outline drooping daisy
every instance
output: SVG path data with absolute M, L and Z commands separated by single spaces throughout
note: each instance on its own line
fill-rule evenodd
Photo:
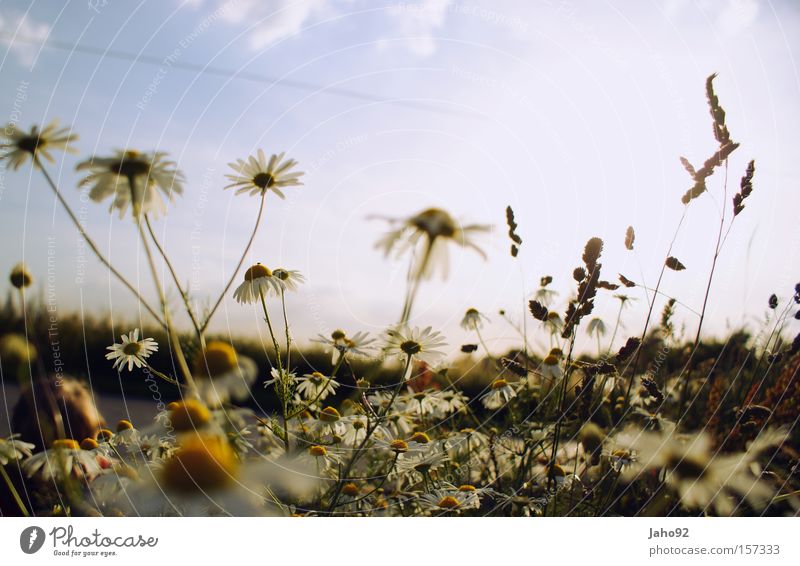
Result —
M 398 457 L 396 468 L 399 473 L 408 473 L 414 471 L 418 472 L 424 475 L 444 465 L 450 458 L 444 450 L 440 450 L 437 444 L 432 445 L 429 449 L 412 449 L 411 443 L 408 443 L 409 449 Z
M 69 476 L 90 478 L 96 475 L 102 470 L 94 453 L 82 449 L 77 441 L 73 439 L 59 439 L 54 441 L 50 449 L 35 454 L 22 462 L 22 470 L 28 478 L 36 477 L 44 481 L 61 480 Z
M 271 191 L 281 198 L 286 198 L 280 188 L 303 185 L 298 179 L 305 173 L 291 171 L 298 163 L 293 159 L 284 159 L 285 153 L 273 154 L 268 161 L 263 150 L 259 149 L 256 156 L 250 156 L 247 161 L 240 159 L 228 165 L 238 174 L 226 176 L 232 183 L 224 188 L 236 188 L 236 194 L 248 193 L 252 195 L 264 195 L 267 191 Z
M 15 434 L 5 439 L 0 438 L 0 465 L 4 466 L 11 462 L 21 460 L 30 456 L 36 445 L 18 440 L 19 435 Z
M 412 359 L 428 363 L 434 363 L 446 354 L 436 349 L 447 345 L 443 336 L 437 331 L 433 331 L 431 326 L 421 330 L 418 328 L 410 329 L 406 327 L 391 328 L 386 331 L 386 343 L 384 349 L 387 355 L 394 355 L 406 360 L 409 355 Z
M 77 153 L 76 149 L 69 145 L 79 138 L 76 134 L 71 133 L 71 128 L 59 128 L 58 120 L 53 120 L 40 131 L 37 125 L 32 126 L 30 132 L 21 131 L 15 124 L 10 123 L 6 125 L 2 132 L 3 139 L 0 143 L 0 159 L 7 159 L 11 167 L 16 170 L 25 163 L 28 157 L 36 158 L 42 157 L 53 164 L 54 160 L 49 150 L 60 150 L 71 153 Z
M 94 157 L 77 165 L 77 170 L 88 170 L 89 174 L 80 181 L 79 186 L 91 186 L 89 197 L 98 203 L 112 196 L 109 212 L 118 209 L 122 218 L 132 203 L 132 215 L 137 218 L 143 213 L 162 213 L 166 208 L 159 191 L 171 201 L 174 193 L 181 194 L 185 180 L 182 172 L 177 169 L 174 162 L 166 159 L 166 153 L 162 152 L 142 153 L 134 150 L 116 150 L 112 157 Z
M 305 283 L 305 278 L 298 270 L 287 270 L 282 268 L 278 268 L 273 271 L 273 276 L 279 283 L 282 289 L 294 292 L 296 291 L 299 285 Z
M 301 455 L 301 459 L 305 464 L 310 465 L 317 471 L 317 475 L 321 477 L 335 477 L 337 468 L 342 462 L 341 457 L 328 447 L 320 445 L 312 445 Z
M 147 366 L 146 359 L 154 352 L 158 351 L 158 345 L 153 338 L 144 338 L 139 341 L 139 330 L 137 327 L 134 331 L 121 335 L 122 342 L 120 345 L 116 343 L 106 348 L 111 351 L 106 355 L 106 359 L 115 361 L 112 367 L 121 371 L 126 362 L 128 371 L 132 371 L 133 367 L 139 368 Z
M 262 296 L 265 298 L 272 293 L 279 295 L 281 290 L 281 283 L 279 279 L 275 277 L 274 272 L 259 262 L 246 270 L 244 277 L 244 281 L 234 292 L 234 298 L 238 303 L 245 304 L 251 304 L 260 302 Z
M 341 385 L 334 379 L 326 376 L 319 372 L 315 372 L 295 379 L 298 383 L 296 391 L 304 401 L 310 401 L 321 402 L 330 395 L 335 394 L 336 389 Z
M 516 397 L 516 392 L 512 385 L 506 380 L 502 378 L 497 378 L 491 383 L 489 391 L 481 397 L 481 401 L 486 408 L 491 410 L 498 409 L 506 405 L 512 398 Z
M 474 308 L 469 308 L 466 312 L 460 324 L 463 329 L 468 331 L 482 329 L 484 322 L 489 320 L 487 317 Z
M 235 350 L 230 344 L 220 341 L 210 341 L 194 360 L 195 380 L 200 397 L 211 407 L 216 407 L 230 399 L 241 400 L 249 396 L 250 388 L 257 376 L 258 369 L 256 363 L 248 357 L 238 355 Z
M 480 256 L 485 258 L 485 254 L 472 240 L 472 236 L 478 233 L 490 231 L 491 227 L 486 225 L 461 225 L 446 211 L 436 208 L 431 208 L 404 219 L 389 219 L 394 223 L 400 223 L 400 227 L 390 231 L 375 244 L 387 256 L 394 251 L 398 256 L 408 251 L 413 252 L 415 263 L 411 273 L 412 278 L 431 278 L 439 269 L 443 278 L 447 276 L 449 268 L 448 243 L 454 243 L 462 247 L 474 249 Z

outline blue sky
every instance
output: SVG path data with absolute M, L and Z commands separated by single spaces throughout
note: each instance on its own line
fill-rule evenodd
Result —
M 787 298 L 800 274 L 800 235 L 796 222 L 800 201 L 797 179 L 800 80 L 797 71 L 800 6 L 790 1 L 758 2 L 747 0 L 645 2 L 477 1 L 384 2 L 377 0 L 255 1 L 196 0 L 189 2 L 1 2 L 0 10 L 0 109 L 23 128 L 58 117 L 78 133 L 81 156 L 67 156 L 52 169 L 65 194 L 114 261 L 152 297 L 152 286 L 130 221 L 106 214 L 106 205 L 81 201 L 74 165 L 78 160 L 119 147 L 169 151 L 188 177 L 187 190 L 156 225 L 179 271 L 199 298 L 214 297 L 235 264 L 254 221 L 258 201 L 223 190 L 228 162 L 263 148 L 268 152 L 288 151 L 307 173 L 304 187 L 289 191 L 287 201 L 269 198 L 265 220 L 252 252 L 252 261 L 301 270 L 310 281 L 289 303 L 295 334 L 305 338 L 340 327 L 378 332 L 396 320 L 402 305 L 406 264 L 384 259 L 373 245 L 386 226 L 369 215 L 403 216 L 437 205 L 466 222 L 493 223 L 497 230 L 481 242 L 490 259 L 456 250 L 449 279 L 427 282 L 421 289 L 413 323 L 445 330 L 453 347 L 470 339 L 457 326 L 466 308 L 474 306 L 492 318 L 485 336 L 498 351 L 516 342 L 515 332 L 495 314 L 503 307 L 514 320 L 522 320 L 523 290 L 533 292 L 541 275 L 553 274 L 562 304 L 573 290 L 570 274 L 588 237 L 599 236 L 607 242 L 603 263 L 608 278 L 620 273 L 653 286 L 681 212 L 680 197 L 690 184 L 678 156 L 700 163 L 715 150 L 704 95 L 704 78 L 713 72 L 733 138 L 742 144 L 730 160 L 729 197 L 735 190 L 749 158 L 757 159 L 756 189 L 726 240 L 709 307 L 707 330 L 717 334 L 746 322 L 756 328 L 771 292 Z M 0 251 L 0 266 L 25 260 L 46 288 L 48 250 L 52 250 L 56 275 L 53 288 L 61 309 L 81 308 L 134 321 L 134 303 L 91 259 L 83 283 L 76 284 L 80 261 L 76 234 L 39 176 L 26 167 L 17 172 L 1 170 L 0 223 L 6 244 Z M 677 312 L 691 335 L 701 306 L 722 204 L 722 173 L 711 179 L 709 193 L 692 203 L 674 250 L 688 270 L 666 275 L 662 289 L 687 304 Z M 213 329 L 248 335 L 260 328 L 258 312 L 227 299 Z M 120 52 L 281 79 L 275 84 L 114 58 Z M 513 205 L 524 243 L 517 261 L 508 256 L 503 209 Z M 637 303 L 625 313 L 623 334 L 639 332 L 647 303 L 639 288 Z M 37 40 L 109 50 L 106 56 L 38 46 Z M 608 294 L 598 301 L 596 313 L 612 326 L 618 303 Z M 636 253 L 627 252 L 622 244 L 627 225 L 637 228 Z M 337 95 L 335 89 L 359 92 L 364 98 Z M 312 89 L 293 88 L 286 82 L 314 85 Z

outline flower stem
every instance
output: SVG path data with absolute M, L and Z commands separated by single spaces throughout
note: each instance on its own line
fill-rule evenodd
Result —
M 166 324 L 152 307 L 145 300 L 138 291 L 120 272 L 116 270 L 101 252 L 97 246 L 87 233 L 69 205 L 63 197 L 59 190 L 37 156 L 34 156 L 35 163 L 42 172 L 48 184 L 55 194 L 58 200 L 64 208 L 78 231 L 98 258 L 120 282 L 134 294 L 137 299 L 164 329 L 167 328 Z
M 278 384 L 280 388 L 279 399 L 281 406 L 281 410 L 284 448 L 288 455 L 290 448 L 290 444 L 288 432 L 288 389 L 287 385 L 288 373 L 288 369 L 284 372 L 281 356 L 280 346 L 274 332 L 269 315 L 263 291 L 259 290 L 259 294 L 267 326 L 272 340 L 276 355 L 276 359 L 280 378 Z
M 26 517 L 31 517 L 11 479 L 7 473 L 4 466 L 0 465 L 0 472 L 12 495 L 23 516 Z
M 144 214 L 145 223 L 151 238 L 155 246 L 165 263 L 182 298 L 187 314 L 191 321 L 200 342 L 201 347 L 205 347 L 205 341 L 203 333 L 200 330 L 200 324 L 190 304 L 188 294 L 183 288 L 177 275 L 176 271 L 156 236 L 149 219 L 148 215 Z
M 252 245 L 259 227 L 264 208 L 266 193 L 265 191 L 261 196 L 260 204 L 257 216 L 253 230 L 240 259 L 230 278 L 224 288 L 214 305 L 209 312 L 200 328 L 201 333 L 206 330 L 213 316 L 229 290 L 236 276 L 241 268 Z
M 176 362 L 185 382 L 193 394 L 197 395 L 197 389 L 187 363 L 174 326 L 171 321 L 169 309 L 166 299 L 158 274 L 153 257 L 140 218 L 136 217 L 136 223 L 154 282 L 159 298 L 169 339 L 171 345 L 171 349 L 174 354 Z M 134 178 L 129 178 L 130 187 L 133 187 Z

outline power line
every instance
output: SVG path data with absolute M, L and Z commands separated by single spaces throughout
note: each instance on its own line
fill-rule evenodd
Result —
M 320 94 L 329 94 L 366 102 L 387 104 L 446 115 L 475 118 L 477 114 L 420 101 L 389 99 L 349 89 L 322 86 L 308 82 L 282 78 L 277 78 L 246 71 L 238 71 L 188 62 L 172 61 L 167 58 L 118 50 L 107 49 L 51 39 L 45 41 L 17 35 L 0 34 L 0 37 L 12 43 L 16 41 L 60 50 L 116 59 L 160 67 L 167 64 L 171 67 L 200 74 L 212 75 L 255 82 L 272 86 L 297 89 Z

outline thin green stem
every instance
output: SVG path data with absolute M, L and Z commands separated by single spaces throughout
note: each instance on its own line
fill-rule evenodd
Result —
M 4 466 L 0 465 L 0 472 L 12 495 L 23 516 L 26 517 L 30 517 L 29 513 L 10 477 L 7 473 Z
M 261 196 L 259 208 L 254 227 L 250 237 L 240 258 L 236 267 L 230 277 L 223 290 L 206 317 L 200 328 L 201 333 L 206 330 L 213 316 L 228 292 L 236 276 L 241 268 L 252 245 L 259 227 L 263 213 L 266 195 L 266 190 Z
M 166 324 L 157 313 L 141 295 L 137 289 L 117 270 L 113 267 L 109 261 L 100 251 L 98 247 L 85 230 L 70 206 L 66 201 L 47 171 L 43 166 L 38 157 L 34 156 L 35 165 L 41 170 L 48 184 L 65 210 L 78 231 L 97 257 L 124 286 L 133 293 L 142 306 L 152 315 L 159 325 L 166 329 Z
M 188 294 L 183 288 L 177 275 L 177 273 L 155 234 L 147 214 L 143 214 L 148 231 L 153 242 L 169 271 L 181 297 L 184 303 L 185 308 L 200 342 L 201 347 L 205 347 L 205 340 L 203 334 L 200 329 L 200 324 L 190 304 Z

